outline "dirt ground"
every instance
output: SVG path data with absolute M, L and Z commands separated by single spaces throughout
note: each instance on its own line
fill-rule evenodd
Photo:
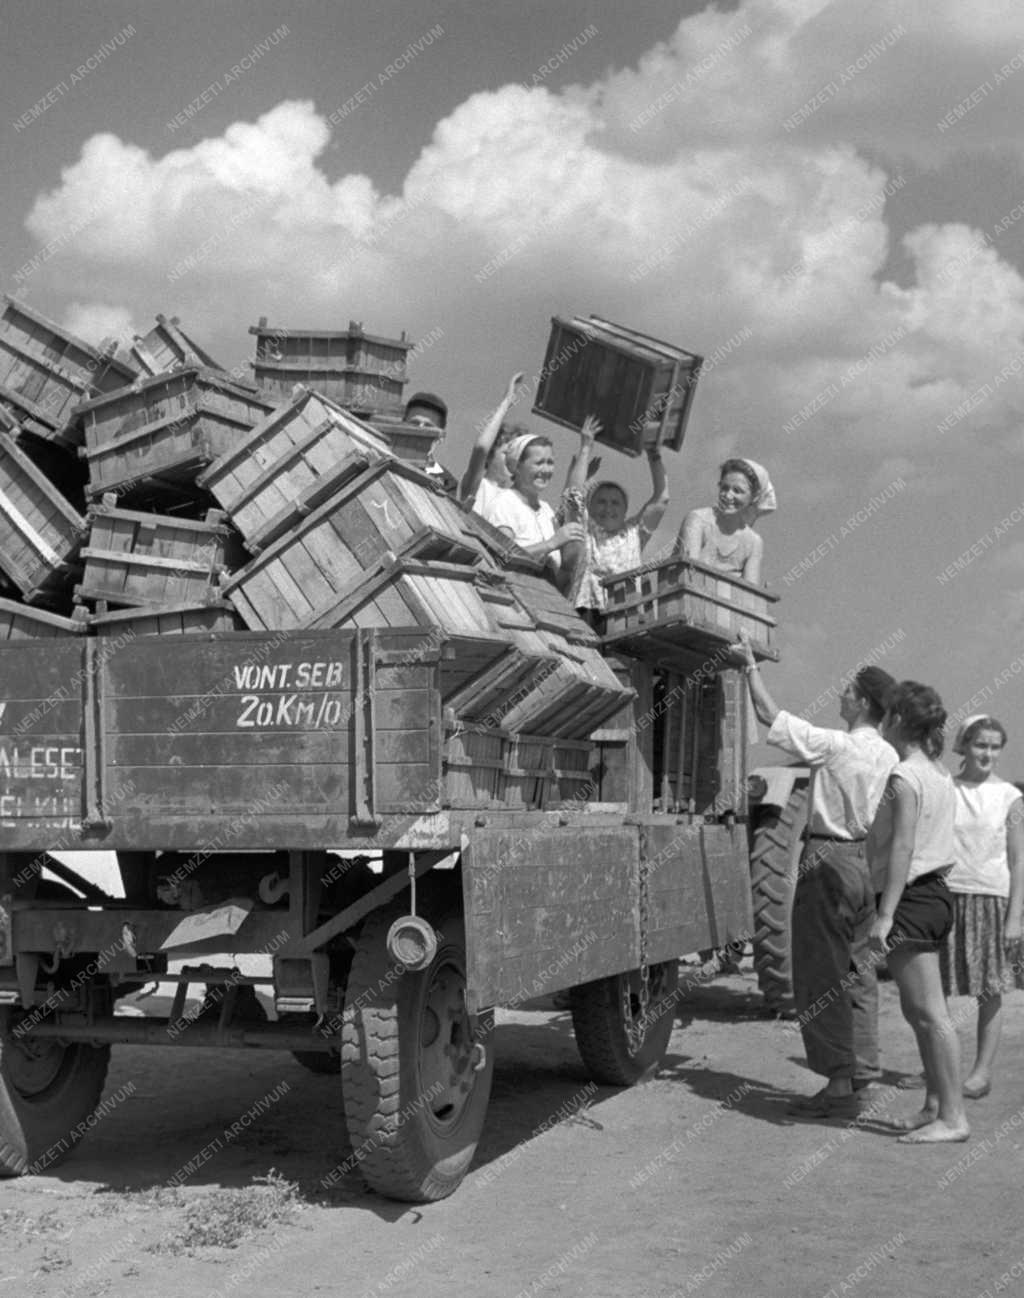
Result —
M 591 1087 L 575 1051 L 568 1014 L 552 1010 L 501 1014 L 491 1112 L 476 1162 L 459 1192 L 440 1204 L 409 1208 L 368 1194 L 354 1171 L 326 1192 L 319 1182 L 347 1153 L 338 1078 L 312 1076 L 283 1053 L 123 1048 L 115 1049 L 104 1116 L 64 1165 L 0 1186 L 0 1295 L 278 1298 L 296 1295 L 509 1298 L 525 1295 L 652 1298 L 698 1293 L 736 1298 L 954 1298 L 1024 1292 L 1024 1232 L 1020 1231 L 1024 1100 L 1024 993 L 1010 997 L 999 1083 L 989 1097 L 970 1106 L 974 1134 L 968 1145 L 912 1149 L 896 1143 L 883 1118 L 910 1109 L 919 1094 L 881 1085 L 872 1100 L 875 1115 L 858 1125 L 796 1122 L 783 1112 L 788 1094 L 814 1090 L 793 1025 L 761 1017 L 753 975 L 748 970 L 697 989 L 682 1003 L 665 1065 L 655 1081 L 630 1091 Z M 915 1068 L 917 1062 L 890 983 L 884 985 L 881 1033 L 889 1076 Z M 974 1024 L 968 1001 L 952 1002 L 965 1048 Z M 204 1148 L 209 1156 L 174 1189 L 167 1183 Z

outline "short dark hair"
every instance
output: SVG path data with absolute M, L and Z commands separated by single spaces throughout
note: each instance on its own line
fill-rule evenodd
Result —
M 890 692 L 887 701 L 887 710 L 899 717 L 900 733 L 909 741 L 918 743 L 927 756 L 935 760 L 942 754 L 944 743 L 944 730 L 947 714 L 940 696 L 933 688 L 911 680 L 900 681 Z
M 854 677 L 854 686 L 857 692 L 869 705 L 869 718 L 873 723 L 881 721 L 887 708 L 887 700 L 896 683 L 895 679 L 881 668 L 873 665 L 869 665 L 860 669 Z
M 404 417 L 408 418 L 409 410 L 415 406 L 421 406 L 434 411 L 440 416 L 440 428 L 446 428 L 448 409 L 446 403 L 438 395 L 428 392 L 417 392 L 407 401 L 404 410 Z

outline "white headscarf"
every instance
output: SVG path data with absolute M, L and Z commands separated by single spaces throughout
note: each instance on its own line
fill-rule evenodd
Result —
M 745 457 L 736 457 L 750 469 L 758 483 L 758 491 L 747 512 L 752 519 L 777 510 L 777 501 L 775 491 L 767 471 L 762 465 Z
M 992 720 L 988 713 L 972 714 L 962 722 L 957 732 L 953 747 L 953 753 L 965 757 L 964 744 L 965 737 L 969 729 L 979 721 Z
M 504 451 L 505 459 L 510 475 L 514 477 L 519 462 L 527 447 L 533 442 L 541 439 L 541 434 L 525 433 L 512 438 L 505 446 Z

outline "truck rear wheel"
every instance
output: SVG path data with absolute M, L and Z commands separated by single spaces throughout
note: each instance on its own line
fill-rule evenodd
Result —
M 630 1086 L 649 1079 L 662 1062 L 674 1026 L 678 977 L 678 961 L 650 965 L 647 1014 L 642 1013 L 640 970 L 635 970 L 575 986 L 571 992 L 571 1007 L 577 1047 L 590 1076 L 599 1083 L 616 1086 Z
M 808 788 L 804 785 L 793 789 L 784 808 L 764 812 L 753 833 L 750 858 L 754 928 L 753 939 L 754 963 L 759 985 L 767 1007 L 776 1013 L 789 1015 L 794 1012 L 791 951 L 791 915 L 802 844 L 801 837 L 806 823 L 808 807 Z
M 16 1019 L 8 1009 L 0 1020 L 0 1175 L 11 1176 L 56 1165 L 64 1159 L 83 1134 L 81 1124 L 93 1113 L 102 1095 L 110 1056 L 110 1047 L 75 1043 L 63 1045 L 55 1040 L 12 1035 Z
M 389 927 L 400 912 L 390 911 L 370 917 L 360 932 L 346 988 L 341 1051 L 342 1086 L 347 1127 L 353 1149 L 352 1158 L 370 1187 L 384 1196 L 410 1202 L 431 1202 L 448 1196 L 458 1187 L 471 1163 L 484 1122 L 494 1068 L 488 1018 L 467 1013 L 465 943 L 461 916 L 451 914 L 436 924 L 437 951 L 429 966 L 420 972 L 408 971 L 389 956 L 385 941 Z

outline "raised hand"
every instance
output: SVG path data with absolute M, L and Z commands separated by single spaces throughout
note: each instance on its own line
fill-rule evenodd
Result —
M 585 442 L 593 442 L 596 436 L 603 431 L 603 426 L 597 418 L 593 414 L 588 414 L 585 419 L 581 428 L 580 433 L 581 440 Z

